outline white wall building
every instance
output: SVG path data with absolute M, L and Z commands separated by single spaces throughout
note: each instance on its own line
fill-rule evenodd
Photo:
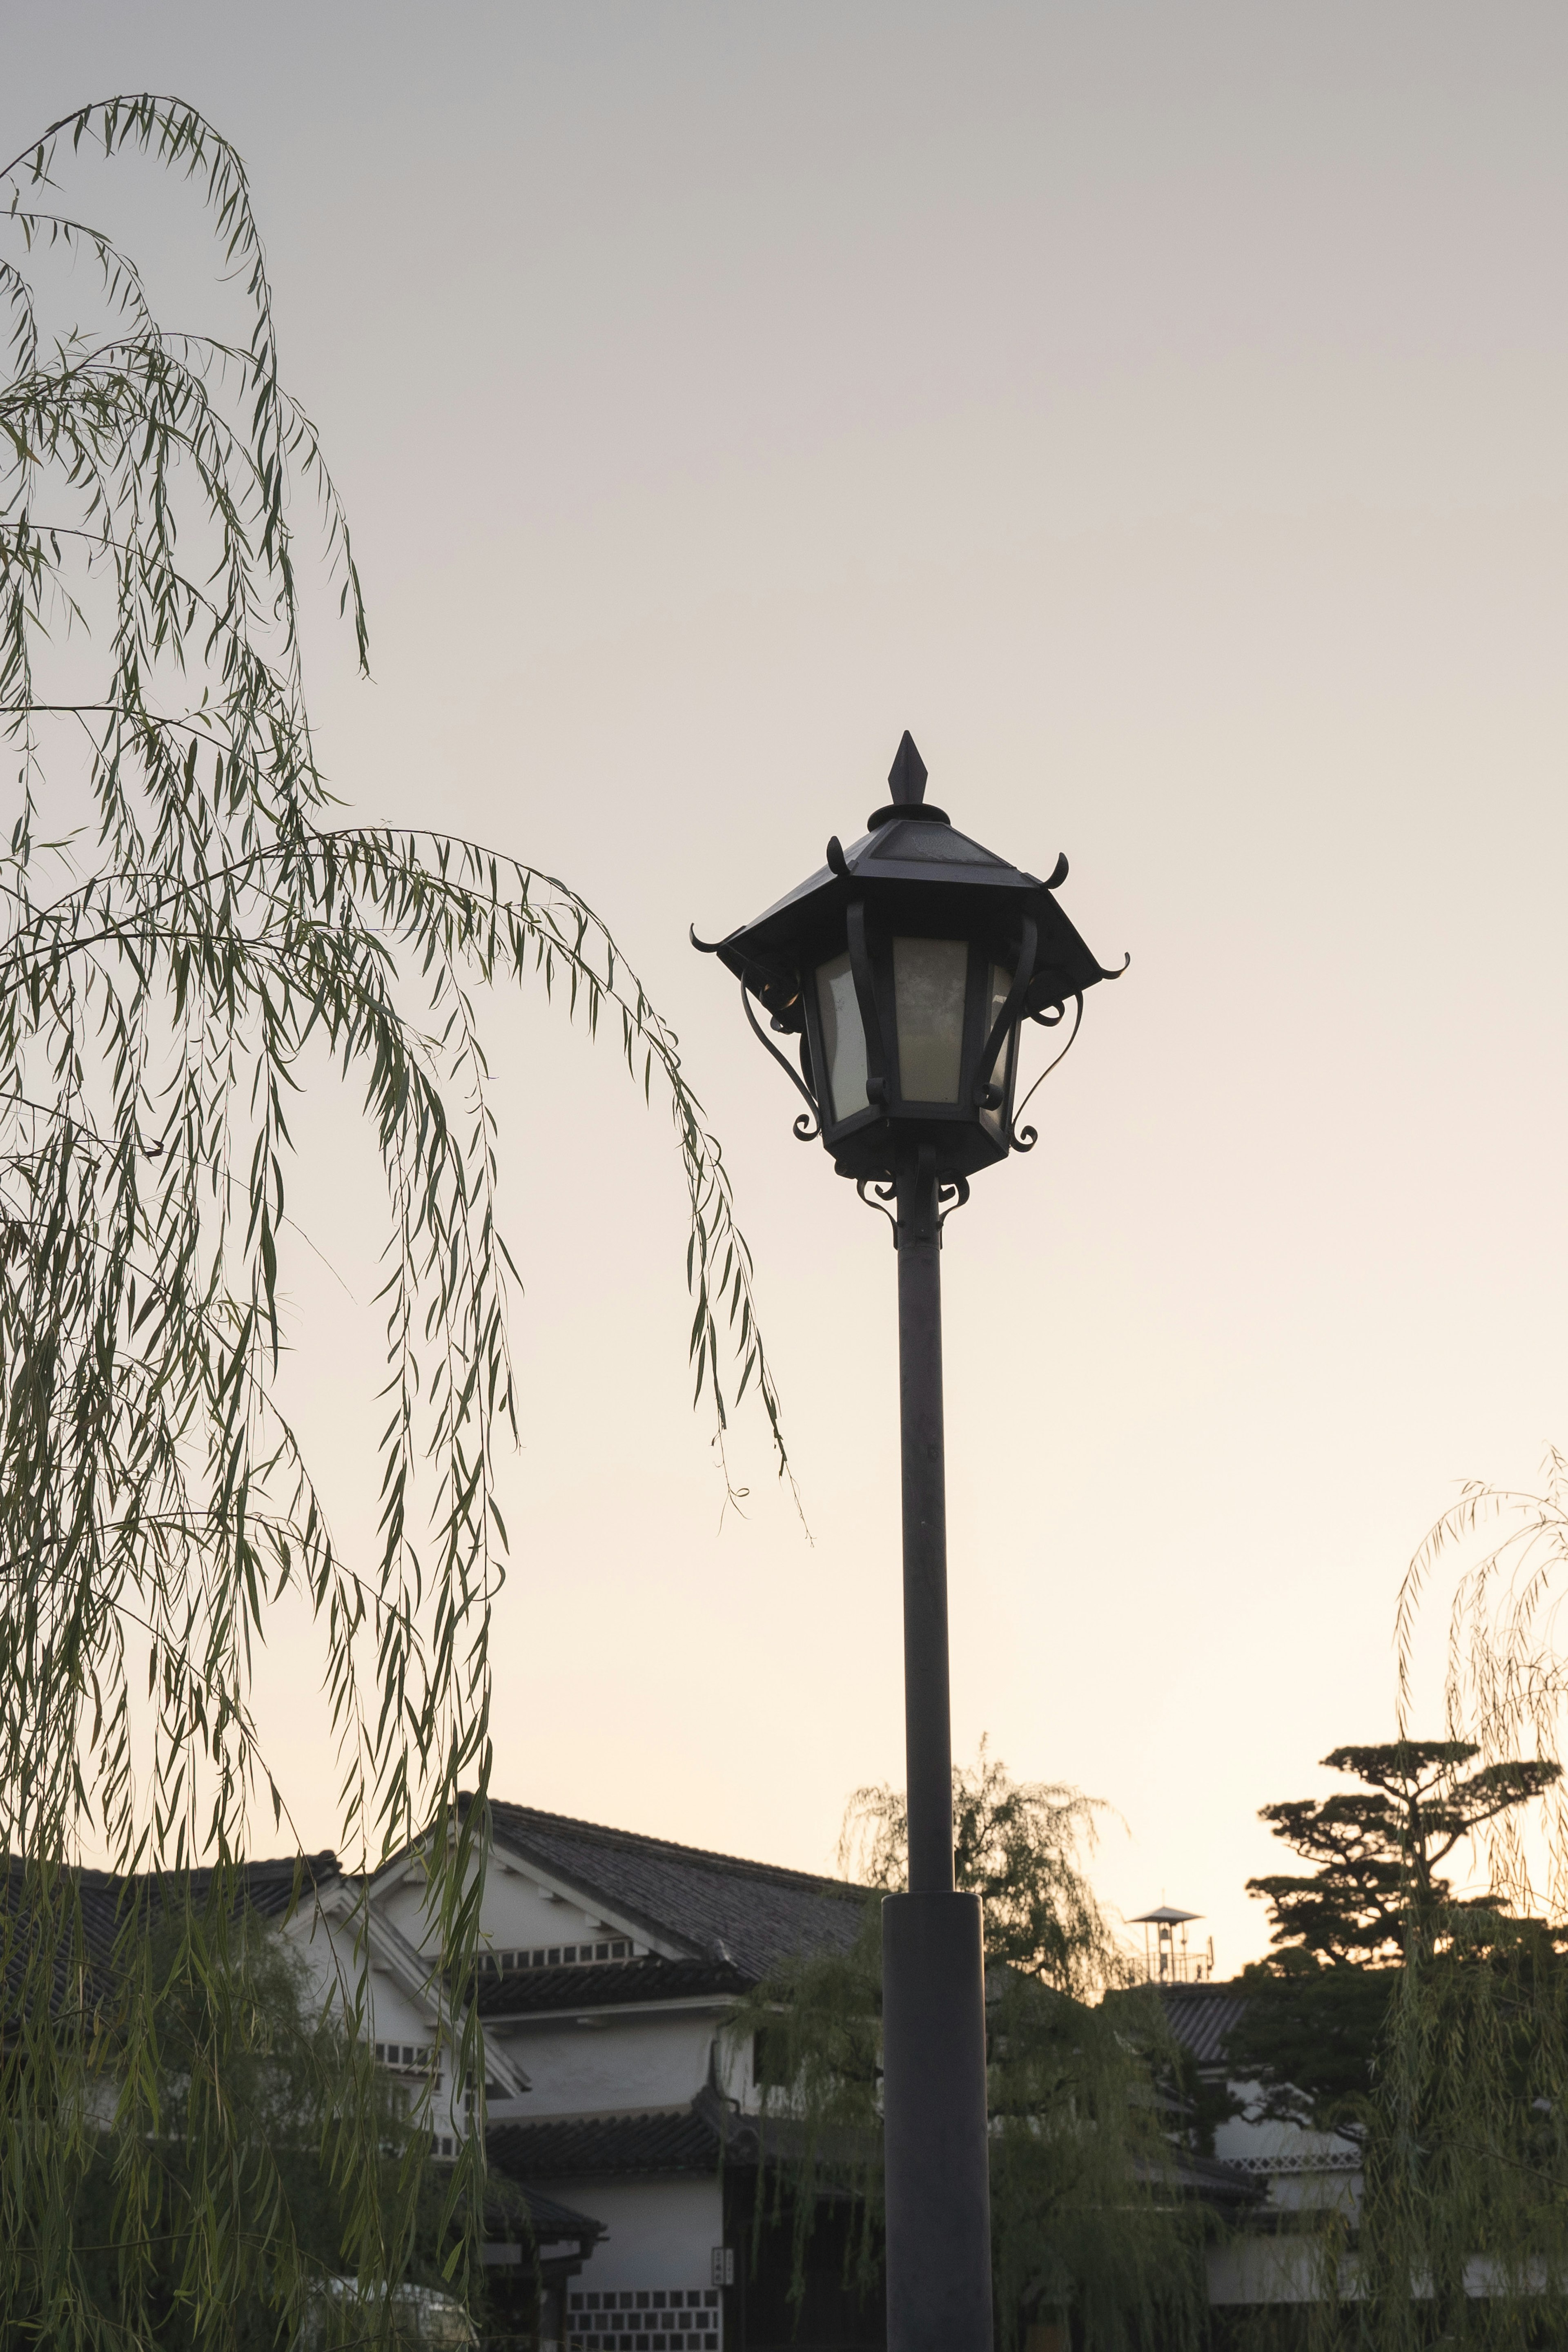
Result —
M 737 2233 L 750 2228 L 758 2097 L 749 2046 L 737 2046 L 723 2031 L 737 2000 L 793 1953 L 849 1946 L 862 1921 L 862 1892 L 839 1883 L 497 1802 L 481 1913 L 482 1958 L 478 2003 L 485 2049 L 489 2163 L 532 2193 L 551 2293 L 541 2332 L 583 2352 L 751 2352 L 794 2337 L 794 2317 L 734 2260 Z M 437 2154 L 449 2154 L 472 2121 L 474 2105 L 458 2079 L 420 1846 L 413 1847 L 367 1883 L 323 1874 L 288 1927 L 325 2000 L 333 1981 L 355 1982 L 364 1945 L 371 2011 L 364 2029 L 381 2061 L 424 2091 Z M 881 2314 L 834 2314 L 831 2337 L 846 2347 L 881 2342 Z
M 1354 2139 L 1344 2134 L 1321 2131 L 1264 2115 L 1261 2085 L 1236 2078 L 1226 2063 L 1226 2043 L 1247 2008 L 1247 1995 L 1232 1983 L 1201 1979 L 1162 1983 L 1159 1989 L 1171 2031 L 1187 2052 L 1199 2075 L 1226 2087 L 1241 2110 L 1215 2126 L 1214 2156 L 1262 2192 L 1241 2231 L 1212 2246 L 1207 2252 L 1208 2295 L 1212 2306 L 1289 2304 L 1309 2301 L 1320 2291 L 1318 2242 L 1302 2225 L 1313 2213 L 1342 2215 L 1354 2230 L 1362 2195 L 1362 2157 Z

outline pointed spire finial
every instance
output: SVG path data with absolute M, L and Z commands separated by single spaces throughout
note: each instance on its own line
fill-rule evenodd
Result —
M 928 772 L 907 728 L 903 735 L 888 777 L 892 801 L 899 807 L 914 807 L 922 804 Z

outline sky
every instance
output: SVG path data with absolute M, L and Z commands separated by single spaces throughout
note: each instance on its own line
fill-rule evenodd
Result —
M 470 834 L 569 879 L 604 917 L 673 1026 L 733 1172 L 806 1523 L 771 1475 L 765 1426 L 743 1411 L 732 1449 L 746 1511 L 726 1514 L 705 1422 L 690 1410 L 681 1173 L 665 1124 L 584 1034 L 528 996 L 491 1008 L 524 1438 L 505 1473 L 514 1568 L 497 1615 L 497 1790 L 507 1799 L 814 1870 L 831 1867 L 848 1792 L 902 1774 L 894 1260 L 885 1229 L 789 1130 L 796 1099 L 746 1030 L 732 984 L 686 944 L 752 916 L 860 830 L 906 726 L 957 824 L 1039 874 L 1067 852 L 1063 907 L 1122 983 L 1093 992 L 1075 1053 L 1039 1096 L 1040 1147 L 978 1181 L 944 1249 L 955 1745 L 1104 1801 L 1095 1885 L 1127 1916 L 1166 1899 L 1198 1914 L 1225 1974 L 1263 1948 L 1268 1923 L 1244 1882 L 1277 1861 L 1258 1807 L 1332 1786 L 1319 1758 L 1395 1732 L 1394 1613 L 1405 1563 L 1467 1476 L 1527 1486 L 1568 1426 L 1563 1239 L 1568 332 L 1562 287 L 1568 20 L 1553 6 L 955 5 L 0 5 L 4 152 L 87 98 L 152 87 L 197 102 L 246 156 L 276 289 L 284 373 L 315 418 L 349 511 L 371 612 L 372 682 L 360 681 L 325 588 L 310 589 L 311 698 L 331 782 L 362 817 Z M 374 1186 L 347 1106 L 326 1096 L 305 1129 L 298 1199 L 331 1272 L 299 1276 L 292 1379 L 350 1543 L 373 1529 Z M 262 1720 L 302 1837 L 333 1843 L 333 1772 L 308 1629 L 282 1614 L 258 1673 Z M 117 163 L 78 183 L 195 316 L 225 299 L 194 201 Z M 1413 1726 L 1440 1723 L 1441 1591 L 1424 1620 Z

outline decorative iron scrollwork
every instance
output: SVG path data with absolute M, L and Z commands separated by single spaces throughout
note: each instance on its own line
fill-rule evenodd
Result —
M 896 1210 L 888 1204 L 896 1201 L 897 1188 L 894 1183 L 870 1177 L 862 1177 L 856 1181 L 857 1194 L 863 1203 L 886 1216 L 892 1228 L 894 1248 L 898 1247 L 901 1229 Z M 967 1204 L 970 1195 L 970 1186 L 967 1176 L 957 1175 L 939 1181 L 936 1189 L 936 1233 L 938 1242 L 948 1214 Z
M 797 1115 L 793 1122 L 793 1131 L 797 1139 L 806 1142 L 818 1139 L 821 1132 L 821 1116 L 819 1104 L 809 1087 L 780 1050 L 763 1031 L 753 1010 L 749 990 L 742 981 L 741 995 L 747 1020 L 759 1041 L 779 1064 L 808 1105 L 808 1111 Z
M 970 1196 L 970 1187 L 967 1178 L 961 1174 L 939 1183 L 937 1190 L 939 1213 L 936 1222 L 938 1239 L 949 1215 L 967 1203 Z
M 895 1211 L 885 1204 L 896 1198 L 896 1187 L 870 1177 L 861 1177 L 856 1183 L 857 1195 L 865 1205 L 884 1214 L 893 1228 L 894 1241 L 896 1249 L 898 1237 L 898 1222 Z M 870 1198 L 870 1192 L 874 1192 L 876 1198 Z
M 1074 1010 L 1072 1026 L 1066 1042 L 1032 1084 L 1013 1115 L 1009 1135 L 1009 1148 L 1021 1153 L 1031 1150 L 1039 1140 L 1038 1130 L 1031 1126 L 1020 1126 L 1021 1116 L 1038 1087 L 1059 1066 L 1075 1041 L 1082 1022 L 1082 993 L 1075 991 L 1072 1000 Z M 1066 1003 L 1062 1003 L 1031 1013 L 1029 1017 L 1039 1025 L 1050 1028 L 1060 1024 L 1066 1013 Z

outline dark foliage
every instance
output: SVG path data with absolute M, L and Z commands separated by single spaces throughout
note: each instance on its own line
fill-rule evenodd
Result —
M 1082 1865 L 1097 1809 L 1075 1789 L 1018 1782 L 982 1749 L 977 1769 L 954 1770 L 956 1872 L 959 1885 L 984 1896 L 987 1937 L 993 2259 L 998 2330 L 1004 2347 L 1023 2343 L 1030 2327 L 1071 2326 L 1084 2343 L 1116 2352 L 1155 2343 L 1176 2349 L 1201 2336 L 1203 2218 L 1184 2192 L 1160 2086 L 1176 2055 L 1154 1998 L 1124 1988 L 1124 1965 Z M 851 1953 L 805 1957 L 759 1986 L 735 2020 L 736 2037 L 763 2033 L 768 2077 L 760 2099 L 774 2156 L 759 2179 L 752 2242 L 758 2250 L 791 2224 L 796 2301 L 821 2277 L 815 2234 L 827 2215 L 848 2284 L 869 2300 L 880 2291 L 880 1895 L 904 1884 L 907 1821 L 902 1793 L 886 1787 L 858 1790 L 847 1812 L 842 1851 L 871 1887 L 862 1932 Z
M 1472 1743 L 1406 1741 L 1337 1748 L 1322 1760 L 1325 1768 L 1347 1773 L 1364 1783 L 1362 1790 L 1266 1805 L 1260 1812 L 1277 1836 L 1316 1867 L 1312 1875 L 1273 1875 L 1249 1881 L 1249 1890 L 1268 1901 L 1273 1922 L 1272 1942 L 1337 1962 L 1364 1963 L 1402 1953 L 1412 1918 L 1450 1902 L 1449 1885 L 1438 1868 L 1477 1830 L 1542 1793 L 1560 1778 L 1560 1766 L 1541 1760 L 1510 1760 L 1465 1775 L 1459 1769 L 1479 1752 Z

